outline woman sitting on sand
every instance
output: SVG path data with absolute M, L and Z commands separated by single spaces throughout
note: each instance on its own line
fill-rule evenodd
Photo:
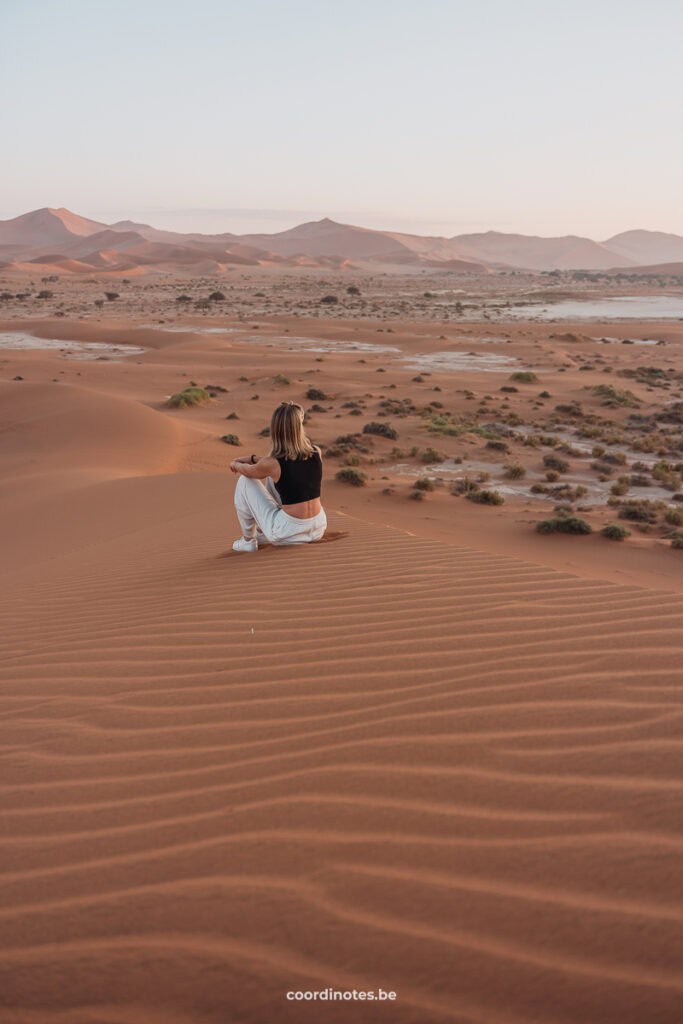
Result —
M 320 500 L 322 473 L 321 452 L 311 442 L 304 430 L 304 409 L 294 402 L 283 402 L 273 413 L 270 426 L 271 450 L 269 455 L 259 458 L 254 455 L 237 458 L 230 465 L 232 472 L 238 475 L 234 501 L 243 536 L 233 543 L 233 551 L 252 552 L 257 551 L 259 539 L 277 545 L 302 543 L 320 540 L 328 523 Z

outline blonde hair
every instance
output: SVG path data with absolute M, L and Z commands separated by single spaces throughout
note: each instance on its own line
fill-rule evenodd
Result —
M 316 450 L 304 430 L 304 409 L 296 403 L 285 401 L 276 408 L 272 416 L 270 428 L 271 440 L 271 450 L 270 455 L 276 458 L 297 459 L 308 459 Z

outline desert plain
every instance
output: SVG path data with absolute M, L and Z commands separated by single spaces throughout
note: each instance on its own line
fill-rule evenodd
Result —
M 2 821 L 0 1020 L 5 1024 L 224 1024 L 229 1021 L 391 1021 L 400 1024 L 676 1024 L 683 1008 L 681 874 L 681 671 L 683 647 L 683 286 L 455 272 L 373 273 L 368 270 L 232 266 L 221 275 L 78 275 L 56 266 L 0 268 L 0 525 L 2 544 L 0 740 Z M 269 414 L 283 398 L 304 404 L 309 434 L 324 450 L 328 534 L 319 544 L 238 555 L 229 463 L 235 454 L 267 453 Z M 395 990 L 392 1003 L 292 1001 L 288 991 Z M 591 301 L 644 300 L 642 318 L 590 316 Z M 582 317 L 540 316 L 542 305 L 584 302 Z M 664 295 L 673 307 L 667 317 L 647 318 L 648 303 Z M 197 404 L 171 403 L 190 387 Z

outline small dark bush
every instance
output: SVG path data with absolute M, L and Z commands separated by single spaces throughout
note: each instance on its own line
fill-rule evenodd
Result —
M 224 443 L 236 446 L 241 446 L 241 442 L 238 436 L 234 434 L 226 434 L 220 438 Z
M 119 298 L 119 293 L 113 292 L 105 292 L 105 296 L 108 301 L 113 301 Z
M 354 285 L 350 285 L 346 290 L 348 295 L 360 295 L 360 289 Z
M 616 523 L 612 523 L 604 526 L 601 531 L 602 535 L 609 539 L 617 541 L 623 541 L 630 535 L 630 531 L 626 528 Z
M 314 387 L 310 387 L 306 393 L 306 398 L 312 401 L 320 401 L 325 400 L 327 396 L 323 391 L 319 389 Z
M 618 513 L 618 518 L 628 521 L 651 524 L 656 523 L 657 519 L 656 511 L 644 503 L 629 502 L 620 507 Z
M 526 474 L 526 470 L 521 464 L 511 463 L 505 466 L 504 474 L 505 478 L 514 480 L 523 478 Z
M 504 497 L 494 490 L 483 490 L 471 490 L 467 492 L 466 497 L 470 500 L 478 503 L 492 505 L 502 505 L 504 502 Z
M 196 406 L 210 401 L 210 395 L 205 389 L 195 386 L 191 386 L 171 396 L 168 401 L 169 408 L 180 408 Z
M 435 485 L 433 481 L 426 477 L 418 478 L 413 484 L 413 488 L 420 491 L 430 491 L 430 492 L 435 490 Z
M 184 303 L 191 302 L 192 300 L 191 296 L 184 294 L 182 294 L 176 297 L 175 301 L 179 303 Z
M 225 294 L 220 291 L 213 291 L 208 297 L 209 302 L 218 302 L 225 301 L 226 297 Z
M 429 446 L 423 453 L 421 458 L 424 463 L 433 463 L 444 462 L 444 457 L 435 449 Z
M 565 460 L 551 454 L 543 456 L 543 463 L 546 468 L 553 470 L 559 473 L 564 473 L 568 471 L 569 467 L 569 463 Z
M 363 433 L 380 436 L 393 440 L 397 440 L 398 436 L 397 431 L 388 423 L 382 423 L 374 421 L 367 424 L 363 428 Z
M 365 486 L 367 479 L 366 474 L 360 470 L 350 467 L 346 467 L 339 470 L 336 474 L 336 479 L 356 487 Z
M 512 374 L 509 379 L 515 381 L 523 383 L 534 383 L 538 381 L 538 378 L 536 374 L 530 371 L 519 371 Z
M 591 534 L 592 528 L 586 521 L 574 516 L 557 516 L 557 517 L 536 523 L 536 531 L 543 534 L 549 534 L 557 532 L 572 534 Z
M 320 300 L 320 304 L 334 304 L 338 303 L 338 296 L 330 294 L 323 296 Z

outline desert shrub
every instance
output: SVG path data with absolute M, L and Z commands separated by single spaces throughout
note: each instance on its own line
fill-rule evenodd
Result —
M 228 420 L 235 420 L 239 419 L 239 417 L 237 413 L 233 411 L 225 417 L 227 421 Z
M 241 442 L 238 436 L 231 433 L 224 435 L 220 438 L 224 443 L 236 446 L 241 446 Z
M 584 520 L 574 516 L 558 516 L 553 518 L 541 521 L 536 524 L 536 530 L 540 533 L 545 534 L 558 533 L 556 532 L 571 534 L 590 534 L 593 528 Z
M 200 405 L 210 401 L 210 395 L 203 387 L 191 386 L 171 396 L 168 401 L 168 406 L 172 408 L 182 408 Z
M 192 300 L 191 296 L 185 294 L 181 294 L 175 298 L 175 301 L 179 303 L 184 303 L 191 302 Z
M 274 383 L 280 385 L 286 386 L 291 384 L 291 380 L 283 373 L 278 373 L 273 379 Z
M 566 460 L 562 459 L 557 456 L 552 454 L 548 454 L 543 457 L 543 464 L 546 468 L 563 474 L 569 470 L 569 464 Z
M 306 398 L 312 401 L 321 401 L 326 399 L 326 395 L 323 391 L 319 389 L 314 387 L 310 387 L 306 393 Z
M 510 375 L 509 379 L 515 381 L 523 383 L 534 383 L 538 381 L 537 375 L 531 371 L 518 371 Z
M 681 480 L 681 475 L 678 471 L 678 467 L 667 461 L 659 460 L 651 470 L 652 477 L 659 482 L 662 487 L 674 491 L 680 486 Z
M 413 484 L 413 488 L 420 491 L 433 491 L 436 489 L 433 481 L 426 477 L 418 478 Z
M 444 461 L 445 457 L 432 447 L 428 447 L 423 453 L 421 458 L 424 463 L 435 463 Z
M 512 385 L 505 385 L 498 389 L 502 392 L 513 393 L 518 393 L 519 389 Z
M 218 302 L 225 301 L 226 298 L 225 294 L 220 291 L 213 291 L 208 297 L 209 302 Z
M 335 295 L 329 294 L 324 296 L 320 299 L 320 303 L 329 305 L 338 303 L 338 297 Z
M 630 487 L 632 482 L 630 476 L 620 476 L 617 481 L 611 487 L 611 493 L 618 496 L 626 494 Z
M 466 497 L 470 500 L 478 503 L 497 506 L 504 504 L 504 498 L 500 493 L 494 490 L 480 489 L 475 490 L 471 490 L 466 493 Z
M 601 531 L 602 535 L 609 539 L 617 541 L 623 541 L 630 535 L 630 531 L 625 527 L 616 523 L 612 523 L 604 526 Z
M 453 482 L 449 489 L 451 494 L 456 496 L 461 495 L 466 495 L 474 491 L 478 491 L 480 487 L 479 483 L 467 474 L 465 476 Z
M 657 519 L 657 515 L 656 510 L 652 508 L 648 502 L 627 502 L 619 508 L 618 514 L 618 518 L 629 521 L 650 524 L 656 523 Z
M 54 294 L 53 291 L 44 289 L 38 292 L 37 297 L 39 299 L 47 299 L 52 298 Z
M 671 541 L 671 547 L 675 549 L 679 549 L 679 550 L 683 549 L 683 536 L 674 536 Z
M 598 385 L 592 389 L 595 395 L 603 399 L 601 405 L 609 407 L 626 407 L 637 408 L 640 403 L 634 394 L 629 390 L 624 390 L 616 388 L 610 385 Z
M 336 472 L 336 478 L 340 481 L 356 487 L 365 486 L 367 479 L 366 474 L 357 468 L 349 467 L 345 467 Z
M 683 526 L 683 513 L 676 509 L 670 509 L 665 512 L 664 518 L 667 524 L 675 526 Z
M 345 466 L 359 466 L 361 463 L 361 459 L 359 455 L 351 451 L 343 460 Z
M 486 448 L 497 451 L 505 452 L 505 453 L 509 452 L 509 448 L 508 444 L 504 441 L 496 439 L 491 439 L 487 441 Z
M 350 285 L 346 290 L 348 295 L 360 295 L 360 289 L 354 285 Z
M 398 437 L 397 431 L 388 423 L 382 423 L 374 421 L 367 424 L 363 427 L 363 433 L 385 437 L 391 440 L 396 440 Z
M 105 296 L 108 301 L 113 301 L 119 298 L 119 293 L 113 292 L 105 292 Z
M 410 492 L 409 497 L 413 500 L 420 501 L 424 500 L 424 494 L 422 490 L 414 489 Z
M 514 480 L 523 478 L 526 474 L 526 468 L 517 463 L 508 463 L 504 469 L 504 476 L 508 479 Z

